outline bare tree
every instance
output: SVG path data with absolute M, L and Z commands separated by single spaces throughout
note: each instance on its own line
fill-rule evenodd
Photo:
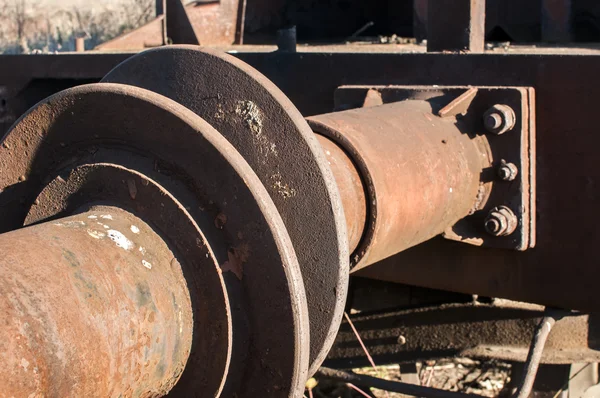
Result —
M 16 25 L 17 38 L 20 42 L 25 36 L 25 31 L 26 25 L 29 21 L 27 10 L 27 0 L 14 0 L 13 13 L 14 22 Z

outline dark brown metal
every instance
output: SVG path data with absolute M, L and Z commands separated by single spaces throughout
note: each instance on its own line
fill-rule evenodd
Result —
M 564 43 L 570 41 L 572 37 L 571 28 L 573 0 L 542 0 L 541 5 L 541 40 L 545 42 L 556 43 Z
M 357 251 L 353 254 L 352 265 L 357 270 L 431 238 L 439 234 L 475 209 L 479 188 L 479 176 L 484 165 L 484 151 L 468 134 L 459 130 L 452 118 L 443 118 L 436 116 L 430 103 L 425 101 L 404 101 L 370 108 L 356 109 L 311 117 L 307 119 L 315 132 L 326 135 L 347 151 L 357 165 L 366 188 L 369 213 L 364 237 Z
M 427 52 L 453 51 L 470 52 L 483 52 L 484 48 L 485 22 L 485 0 L 428 0 L 427 27 Z
M 172 46 L 148 51 L 131 58 L 110 72 L 102 81 L 126 84 L 147 89 L 170 98 L 194 112 L 208 122 L 228 140 L 247 161 L 268 191 L 290 235 L 302 272 L 302 277 L 307 294 L 310 317 L 310 372 L 314 372 L 324 359 L 335 338 L 342 317 L 348 285 L 348 240 L 344 221 L 342 204 L 335 181 L 318 141 L 302 116 L 282 92 L 270 81 L 247 64 L 218 51 L 189 46 Z
M 106 150 L 122 148 L 127 153 L 139 154 L 153 165 L 145 174 L 169 189 L 201 229 L 223 272 L 232 313 L 233 333 L 232 357 L 224 392 L 230 387 L 240 396 L 295 396 L 303 389 L 308 366 L 309 326 L 302 279 L 292 245 L 282 221 L 266 190 L 248 165 L 226 139 L 190 110 L 160 95 L 134 87 L 111 84 L 96 84 L 71 89 L 49 98 L 30 111 L 5 137 L 0 147 L 0 206 L 4 215 L 0 220 L 0 230 L 9 231 L 20 227 L 45 182 L 59 171 Z M 127 162 L 136 156 L 117 156 L 119 162 Z M 278 328 L 264 327 L 275 322 Z
M 123 50 L 138 50 L 168 44 L 183 44 L 220 46 L 243 42 L 243 25 L 245 21 L 245 0 L 224 0 L 216 2 L 182 2 L 182 0 L 157 0 L 157 18 L 142 27 L 99 45 L 95 49 L 108 51 Z
M 544 315 L 544 307 L 529 304 L 497 299 L 490 304 L 471 302 L 424 306 L 399 310 L 390 310 L 355 314 L 351 318 L 369 352 L 377 363 L 381 364 L 445 358 L 457 356 L 488 360 L 498 360 L 514 362 L 525 362 L 535 329 Z M 548 340 L 541 360 L 542 364 L 567 364 L 579 362 L 600 362 L 600 332 L 597 314 L 583 315 L 565 317 L 557 322 Z M 364 353 L 348 323 L 343 323 L 340 332 L 326 364 L 328 366 L 353 368 L 368 366 Z
M 177 258 L 154 230 L 140 219 L 118 208 L 110 207 L 95 210 L 0 235 L 0 307 L 5 321 L 0 329 L 0 380 L 4 393 L 13 396 L 162 396 L 171 390 L 183 372 L 192 344 L 192 310 L 189 293 Z

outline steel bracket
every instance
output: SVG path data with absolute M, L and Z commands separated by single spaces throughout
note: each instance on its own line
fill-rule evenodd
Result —
M 438 117 L 455 117 L 458 128 L 470 136 L 480 146 L 484 160 L 489 166 L 483 168 L 480 178 L 480 192 L 471 214 L 461 220 L 444 232 L 443 236 L 447 239 L 484 247 L 519 250 L 523 251 L 535 246 L 536 203 L 535 182 L 535 93 L 532 87 L 408 86 L 341 86 L 335 91 L 334 100 L 336 110 L 342 110 L 408 100 L 426 100 L 432 104 L 432 112 Z M 502 105 L 510 107 L 514 113 L 514 125 L 510 130 L 498 135 L 487 131 L 484 122 L 484 114 L 495 105 Z M 508 234 L 496 236 L 486 230 L 486 219 L 494 209 L 507 207 L 515 215 L 517 223 L 515 230 Z M 500 169 L 507 166 L 515 168 L 516 174 L 502 177 Z

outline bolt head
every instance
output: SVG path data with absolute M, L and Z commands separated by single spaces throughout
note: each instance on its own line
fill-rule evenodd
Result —
M 500 135 L 514 128 L 516 120 L 515 112 L 508 105 L 496 104 L 486 111 L 483 118 L 484 126 L 488 132 L 498 135 Z
M 485 224 L 486 231 L 491 234 L 497 236 L 501 232 L 504 227 L 503 227 L 501 219 L 495 218 L 496 217 L 492 218 L 486 219 Z
M 492 235 L 498 237 L 511 235 L 515 231 L 518 224 L 518 219 L 511 209 L 505 206 L 500 206 L 491 210 L 487 217 L 486 217 L 484 226 L 487 232 Z
M 503 159 L 500 165 L 497 170 L 497 173 L 500 179 L 504 181 L 512 181 L 516 179 L 518 173 L 518 169 L 517 166 L 512 163 L 506 163 Z

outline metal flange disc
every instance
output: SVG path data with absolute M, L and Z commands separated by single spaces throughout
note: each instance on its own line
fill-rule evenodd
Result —
M 173 195 L 203 232 L 206 242 L 198 240 L 196 244 L 208 246 L 222 270 L 231 309 L 233 327 L 231 360 L 225 388 L 241 397 L 294 397 L 300 395 L 307 377 L 309 332 L 308 317 L 303 282 L 291 242 L 279 213 L 259 179 L 231 144 L 198 116 L 184 107 L 160 95 L 138 88 L 114 84 L 94 84 L 66 90 L 40 103 L 17 122 L 4 138 L 0 146 L 0 204 L 3 216 L 0 220 L 0 232 L 8 231 L 20 227 L 39 193 L 61 170 L 87 163 L 120 165 L 135 173 L 136 163 L 129 158 L 142 157 L 154 167 L 144 169 L 137 178 L 150 178 Z M 222 381 L 208 389 L 193 391 L 197 396 L 212 396 L 218 394 Z M 221 359 L 205 356 L 207 366 L 220 366 Z M 221 297 L 210 303 L 225 311 Z
M 126 60 L 107 75 L 102 82 L 122 83 L 148 89 L 172 99 L 198 114 L 229 140 L 250 165 L 265 186 L 282 217 L 293 243 L 301 268 L 307 294 L 311 333 L 310 374 L 316 371 L 331 348 L 342 318 L 348 286 L 349 258 L 346 228 L 341 200 L 333 176 L 314 134 L 300 113 L 283 93 L 269 80 L 247 64 L 227 54 L 194 46 L 170 46 L 144 52 Z

